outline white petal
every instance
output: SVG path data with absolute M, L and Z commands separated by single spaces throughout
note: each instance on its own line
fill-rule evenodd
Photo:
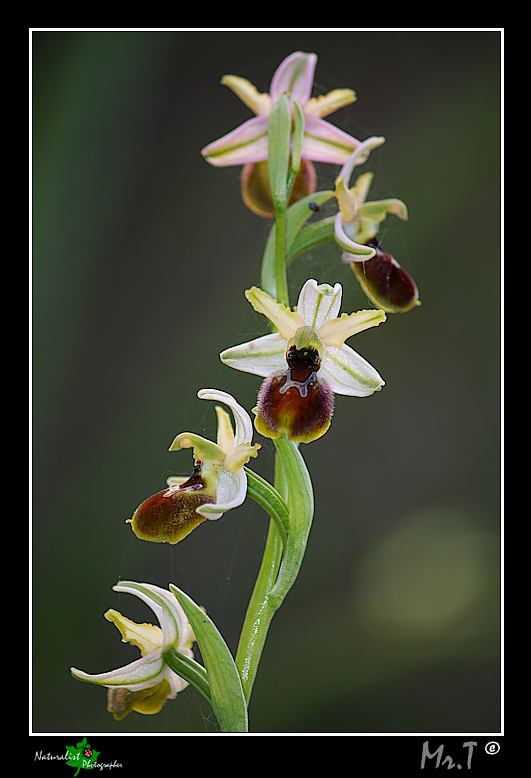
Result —
M 120 686 L 135 691 L 140 691 L 156 685 L 161 682 L 165 674 L 165 664 L 162 657 L 162 648 L 150 654 L 115 670 L 97 674 L 89 674 L 71 667 L 71 674 L 78 679 L 109 687 Z
M 338 211 L 335 218 L 334 225 L 334 230 L 335 240 L 344 251 L 342 258 L 344 262 L 361 261 L 365 261 L 374 256 L 376 252 L 374 248 L 358 243 L 348 236 L 347 231 L 350 228 L 356 230 L 357 225 L 356 222 L 344 224 L 341 211 Z
M 178 602 L 169 591 L 151 584 L 141 584 L 129 581 L 123 581 L 113 587 L 114 591 L 131 593 L 143 600 L 153 610 L 157 617 L 163 633 L 163 639 L 162 648 L 165 649 L 169 646 L 175 646 L 185 642 L 188 623 L 184 612 Z
M 225 350 L 220 355 L 221 361 L 229 366 L 242 371 L 265 377 L 277 370 L 286 368 L 286 361 L 285 357 L 287 341 L 277 333 L 273 333 Z
M 314 279 L 309 279 L 304 285 L 301 290 L 298 301 L 297 311 L 302 317 L 306 325 L 317 331 L 326 321 L 337 317 L 341 306 L 342 290 L 341 284 L 337 283 L 333 288 L 326 284 L 318 285 Z
M 243 469 L 239 470 L 236 474 L 232 474 L 221 468 L 219 475 L 217 486 L 216 504 L 205 504 L 196 509 L 197 513 L 211 520 L 219 519 L 226 512 L 237 507 L 243 503 L 246 497 L 247 491 L 247 477 Z
M 339 177 L 343 177 L 346 188 L 349 187 L 350 179 L 353 170 L 355 166 L 363 163 L 368 158 L 370 151 L 385 143 L 385 138 L 380 136 L 371 136 L 359 145 L 353 152 L 339 173 Z
M 333 346 L 328 347 L 319 372 L 323 379 L 327 381 L 334 393 L 345 395 L 362 397 L 367 396 L 378 390 L 384 385 L 384 381 L 375 369 L 363 358 L 347 345 L 343 344 L 341 347 Z
M 229 394 L 225 392 L 213 389 L 203 389 L 198 392 L 199 399 L 206 399 L 223 402 L 232 409 L 235 425 L 234 448 L 244 442 L 249 443 L 252 441 L 253 431 L 253 426 L 250 417 L 243 407 Z

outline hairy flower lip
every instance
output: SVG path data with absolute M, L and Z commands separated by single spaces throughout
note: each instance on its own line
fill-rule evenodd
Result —
M 370 241 L 376 252 L 372 258 L 365 262 L 352 262 L 351 256 L 345 253 L 342 259 L 350 264 L 363 290 L 375 305 L 389 313 L 405 313 L 420 305 L 418 289 L 414 281 L 410 276 L 391 255 L 382 250 L 377 239 Z

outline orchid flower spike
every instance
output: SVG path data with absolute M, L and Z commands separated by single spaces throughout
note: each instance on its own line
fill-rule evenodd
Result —
M 191 477 L 171 477 L 167 479 L 168 488 L 159 492 L 146 500 L 138 507 L 129 522 L 137 537 L 144 540 L 176 544 L 206 519 L 215 520 L 220 518 L 225 512 L 242 504 L 247 494 L 247 477 L 243 468 L 251 457 L 256 457 L 260 444 L 252 444 L 253 428 L 250 417 L 231 395 L 215 389 L 203 389 L 198 392 L 198 398 L 219 401 L 231 407 L 235 424 L 235 432 L 228 414 L 222 407 L 216 407 L 218 422 L 217 443 L 212 442 L 194 433 L 181 433 L 174 440 L 169 450 L 176 451 L 193 447 L 195 464 Z
M 266 316 L 278 331 L 224 351 L 220 355 L 221 360 L 231 367 L 265 377 L 259 393 L 255 426 L 258 432 L 266 437 L 275 439 L 285 432 L 291 441 L 308 443 L 323 435 L 331 424 L 334 393 L 360 397 L 367 396 L 380 389 L 385 383 L 375 369 L 358 354 L 345 344 L 346 338 L 385 321 L 386 315 L 380 310 L 365 310 L 339 316 L 343 287 L 338 283 L 333 287 L 310 279 L 304 285 L 300 293 L 296 310 L 292 311 L 255 286 L 246 292 L 246 297 L 255 309 Z
M 342 165 L 360 144 L 358 140 L 323 119 L 327 115 L 354 102 L 356 98 L 354 91 L 346 88 L 335 89 L 327 94 L 311 98 L 317 54 L 298 51 L 288 56 L 279 66 L 273 75 L 269 93 L 260 93 L 252 83 L 238 76 L 227 75 L 222 78 L 221 83 L 228 86 L 257 115 L 223 137 L 207 145 L 201 152 L 205 159 L 212 165 L 217 167 L 243 165 L 242 178 L 242 197 L 249 208 L 260 216 L 274 216 L 274 211 L 271 200 L 267 167 L 268 147 L 268 121 L 272 107 L 280 94 L 285 93 L 300 106 L 304 120 L 304 131 L 301 153 L 302 165 L 294 185 L 291 203 L 314 192 L 316 188 L 316 174 L 311 161 Z M 366 157 L 362 155 L 356 164 L 361 164 Z
M 148 604 L 157 616 L 160 626 L 149 624 L 137 624 L 113 609 L 105 612 L 105 618 L 116 625 L 122 636 L 122 641 L 139 647 L 142 657 L 116 670 L 92 675 L 72 667 L 71 672 L 76 679 L 108 687 L 107 710 L 112 713 L 116 720 L 120 720 L 132 711 L 147 714 L 154 714 L 160 711 L 167 699 L 173 699 L 189 684 L 168 666 L 164 655 L 169 651 L 176 651 L 193 660 L 192 646 L 195 639 L 192 629 L 179 602 L 171 592 L 152 585 L 124 581 L 113 587 L 114 591 L 134 594 Z
M 401 200 L 394 198 L 367 202 L 366 199 L 374 176 L 370 172 L 359 175 L 354 186 L 349 188 L 351 175 L 360 155 L 367 149 L 375 148 L 384 142 L 384 138 L 372 137 L 362 143 L 343 167 L 336 181 L 335 193 L 339 206 L 334 225 L 336 241 L 343 250 L 342 258 L 345 263 L 350 264 L 363 290 L 376 306 L 388 312 L 405 312 L 420 304 L 417 288 L 413 280 L 391 255 L 384 252 L 377 237 L 380 225 L 388 214 L 393 214 L 403 220 L 408 220 L 407 206 Z

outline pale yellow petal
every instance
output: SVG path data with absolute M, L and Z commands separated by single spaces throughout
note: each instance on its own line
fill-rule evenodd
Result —
M 255 286 L 245 292 L 245 296 L 257 312 L 261 313 L 267 317 L 276 327 L 280 336 L 287 341 L 296 334 L 297 329 L 305 324 L 300 315 L 275 300 L 265 292 Z
M 195 458 L 217 462 L 222 462 L 226 452 L 219 446 L 215 443 L 200 436 L 194 433 L 185 432 L 178 435 L 174 440 L 169 448 L 169 451 L 176 451 L 188 448 L 193 448 Z
M 385 217 L 389 213 L 393 214 L 405 221 L 408 220 L 408 212 L 406 204 L 402 201 L 396 198 L 389 198 L 384 200 L 365 202 L 360 208 L 360 216 L 366 217 L 381 222 Z
M 147 623 L 138 624 L 123 616 L 117 610 L 111 609 L 104 614 L 106 619 L 114 624 L 119 630 L 122 636 L 122 642 L 135 644 L 141 651 L 143 657 L 162 647 L 163 635 L 161 627 Z
M 218 424 L 217 439 L 217 445 L 227 453 L 231 451 L 234 446 L 234 434 L 230 417 L 228 413 L 224 409 L 217 405 L 215 409 L 216 411 Z
M 264 116 L 269 114 L 271 106 L 271 99 L 269 93 L 260 93 L 252 83 L 246 79 L 238 76 L 230 75 L 225 75 L 221 80 L 221 84 L 226 85 L 258 116 Z
M 372 172 L 368 172 L 358 176 L 354 186 L 351 189 L 352 193 L 356 196 L 357 201 L 360 208 L 365 202 L 374 176 Z
M 334 194 L 338 201 L 343 223 L 350 223 L 355 221 L 358 211 L 358 200 L 355 193 L 345 187 L 343 176 L 339 176 L 336 182 L 336 186 Z
M 224 463 L 224 469 L 235 475 L 245 464 L 247 464 L 250 458 L 256 458 L 261 445 L 259 444 L 242 443 L 229 452 L 226 457 Z
M 332 346 L 340 346 L 344 343 L 346 339 L 357 333 L 374 326 L 378 325 L 386 319 L 386 314 L 381 310 L 373 309 L 359 311 L 351 314 L 343 314 L 338 318 L 326 321 L 319 330 L 319 335 L 327 347 Z
M 344 88 L 334 89 L 326 94 L 310 98 L 304 109 L 305 113 L 318 117 L 323 117 L 331 113 L 356 101 L 356 94 L 352 89 Z

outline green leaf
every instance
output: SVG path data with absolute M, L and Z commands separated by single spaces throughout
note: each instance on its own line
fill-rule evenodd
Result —
M 293 204 L 288 208 L 287 215 L 287 248 L 289 249 L 296 236 L 305 223 L 314 213 L 310 207 L 310 202 L 320 206 L 329 200 L 335 193 L 331 190 L 322 190 L 306 196 Z
M 334 239 L 334 225 L 335 217 L 331 216 L 317 222 L 315 222 L 300 230 L 295 238 L 289 246 L 287 253 L 286 264 L 290 264 L 298 255 L 316 246 Z
M 254 500 L 275 520 L 281 536 L 284 548 L 287 541 L 289 522 L 289 516 L 287 507 L 283 499 L 279 493 L 271 484 L 248 468 L 244 467 L 247 477 L 247 494 Z
M 212 706 L 222 732 L 247 732 L 247 707 L 240 678 L 230 651 L 214 623 L 192 599 L 173 584 L 169 584 L 169 587 L 185 612 L 194 633 L 202 655 L 209 681 Z
M 304 131 L 304 115 L 297 101 L 293 100 L 292 102 L 294 114 L 294 120 L 293 143 L 287 189 L 287 199 L 289 200 L 293 186 L 301 165 L 301 154 Z
M 288 489 L 287 502 L 289 513 L 289 521 L 288 538 L 277 580 L 269 596 L 277 601 L 277 609 L 296 580 L 304 555 L 311 526 L 313 520 L 314 508 L 313 488 L 305 462 L 296 444 L 288 440 L 285 434 L 278 439 L 274 441 L 284 473 Z
M 287 184 L 290 159 L 291 131 L 291 116 L 290 103 L 286 94 L 282 93 L 274 103 L 269 116 L 268 127 L 268 169 L 270 186 L 272 198 L 276 210 L 285 209 L 287 203 Z

